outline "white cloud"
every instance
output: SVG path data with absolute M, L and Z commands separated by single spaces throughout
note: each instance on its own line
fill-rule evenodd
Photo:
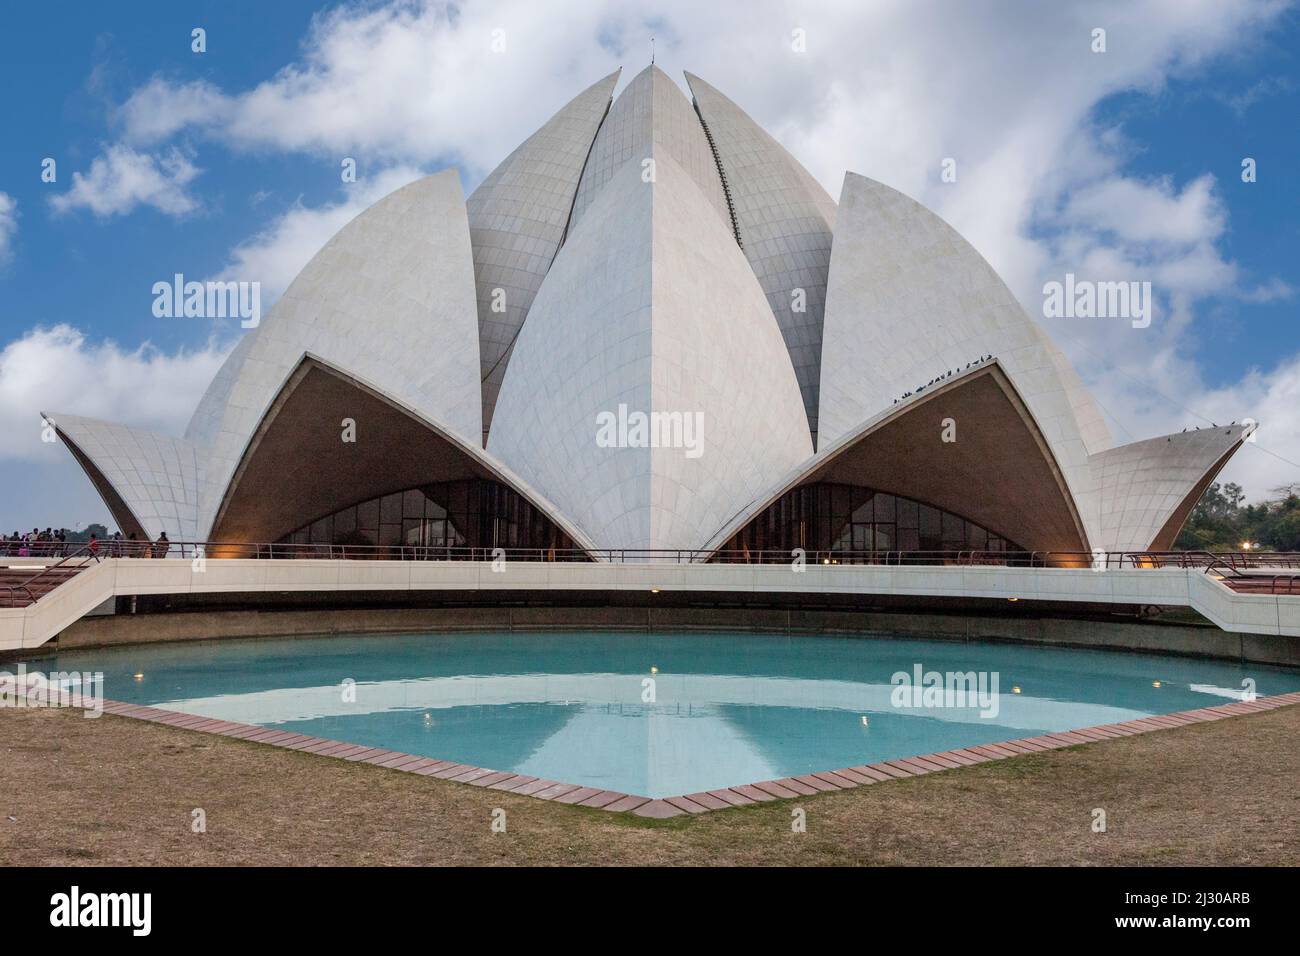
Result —
M 1179 246 L 1217 239 L 1226 226 L 1226 213 L 1222 203 L 1214 194 L 1215 178 L 1208 173 L 1189 183 L 1179 193 L 1167 177 L 1151 183 L 1143 183 L 1126 177 L 1112 177 L 1082 188 L 1070 196 L 1064 212 L 1065 217 L 1074 224 L 1112 234 L 1124 243 L 1153 243 Z
M 1235 481 L 1247 489 L 1251 500 L 1262 498 L 1274 489 L 1300 483 L 1300 355 L 1289 359 L 1267 373 L 1253 371 L 1233 385 L 1206 393 L 1204 400 L 1206 407 L 1232 411 L 1230 421 L 1248 417 L 1260 423 L 1254 442 L 1247 442 L 1225 469 L 1220 477 L 1220 481 Z
M 138 152 L 121 143 L 110 145 L 102 154 L 94 159 L 87 173 L 73 172 L 71 189 L 50 199 L 51 205 L 59 214 L 84 207 L 102 218 L 129 213 L 140 205 L 149 206 L 171 216 L 181 216 L 194 212 L 199 204 L 185 189 L 200 172 L 180 149 L 173 147 L 156 156 Z
M 204 83 L 173 84 L 155 76 L 119 110 L 127 136 L 146 141 L 164 133 L 193 128 L 235 148 L 307 151 L 338 157 L 356 152 L 375 163 L 459 163 L 470 186 L 565 100 L 619 64 L 626 66 L 624 82 L 642 67 L 651 33 L 658 37 L 658 63 L 672 74 L 690 68 L 723 89 L 788 146 L 836 196 L 846 168 L 865 173 L 921 199 L 960 228 L 1028 301 L 1054 256 L 1034 234 L 1062 229 L 1062 200 L 1081 188 L 1091 191 L 1076 209 L 1095 221 L 1104 202 L 1128 192 L 1154 211 L 1164 203 L 1180 215 L 1166 227 L 1170 238 L 1217 226 L 1212 178 L 1203 177 L 1179 191 L 1170 182 L 1137 183 L 1119 172 L 1131 148 L 1118 130 L 1093 127 L 1092 110 L 1110 93 L 1134 88 L 1155 91 L 1168 79 L 1233 49 L 1286 5 L 1273 0 L 1227 5 L 1201 0 L 1179 3 L 1104 3 L 997 12 L 966 5 L 943 5 L 944 29 L 935 29 L 935 5 L 911 2 L 831 3 L 794 15 L 778 0 L 760 0 L 738 21 L 733 8 L 672 0 L 634 11 L 608 0 L 568 3 L 562 10 L 522 0 L 503 0 L 455 8 L 410 0 L 379 6 L 342 6 L 314 19 L 300 59 L 249 90 L 224 92 Z M 949 156 L 959 159 L 959 185 L 938 183 L 939 162 Z M 1105 21 L 1111 50 L 1101 55 L 1089 51 L 1091 28 Z M 807 53 L 792 52 L 789 35 L 796 26 L 807 32 Z M 504 30 L 506 52 L 491 52 L 493 30 Z M 1135 216 L 1126 233 L 1133 240 L 1144 226 Z
M 204 133 L 226 145 L 241 149 L 299 150 L 341 158 L 347 154 L 376 164 L 425 163 L 448 158 L 475 175 L 492 166 L 555 110 L 583 88 L 620 65 L 613 54 L 596 43 L 609 3 L 588 2 L 561 9 L 519 0 L 452 7 L 446 4 L 399 1 L 384 5 L 340 6 L 314 18 L 300 58 L 250 90 L 227 92 L 202 82 L 175 83 L 158 76 L 136 91 L 115 113 L 127 141 L 151 144 L 184 129 Z M 506 53 L 494 54 L 489 47 L 494 29 L 506 30 Z
M 1295 83 L 1292 79 L 1282 76 L 1267 76 L 1240 92 L 1224 91 L 1215 91 L 1211 93 L 1212 97 L 1230 108 L 1242 119 L 1252 106 L 1274 94 L 1290 92 L 1295 89 Z
M 1151 329 L 1099 322 L 1051 327 L 1100 399 L 1135 439 L 1195 422 L 1183 408 L 1207 409 L 1210 396 L 1224 405 L 1223 418 L 1258 417 L 1288 393 L 1293 358 L 1284 354 L 1273 372 L 1253 372 L 1231 389 L 1207 392 L 1205 371 L 1189 358 L 1211 298 L 1272 302 L 1295 294 L 1282 278 L 1252 277 L 1222 249 L 1230 225 L 1218 176 L 1236 175 L 1204 165 L 1189 179 L 1134 177 L 1127 167 L 1143 146 L 1130 141 L 1121 122 L 1101 123 L 1096 108 L 1112 94 L 1134 90 L 1157 97 L 1172 79 L 1190 77 L 1218 57 L 1246 58 L 1290 5 L 1287 0 L 1223 3 L 1212 0 L 989 5 L 845 0 L 797 10 L 778 0 L 756 0 L 737 18 L 734 5 L 674 0 L 633 8 L 607 0 L 545 5 L 526 0 L 450 5 L 402 0 L 384 5 L 343 5 L 315 18 L 298 59 L 251 89 L 223 90 L 204 82 L 149 81 L 123 105 L 117 116 L 127 142 L 152 145 L 184 132 L 243 151 L 298 151 L 402 170 L 460 164 L 469 187 L 571 96 L 621 64 L 625 84 L 648 60 L 648 37 L 657 36 L 657 62 L 677 80 L 686 68 L 719 87 L 789 148 L 836 197 L 846 168 L 910 193 L 945 217 L 987 257 L 1034 316 L 1041 316 L 1041 284 L 1063 273 L 1153 281 L 1159 303 Z M 373 197 L 361 190 L 342 201 L 314 209 L 297 204 L 233 251 L 226 275 L 260 279 L 274 295 L 325 239 Z M 1280 413 L 1261 435 L 1285 449 L 1300 427 Z M 1101 24 L 1108 30 L 1108 53 L 1090 52 L 1091 30 Z M 940 182 L 940 162 L 948 156 L 958 160 L 958 183 Z M 790 48 L 795 27 L 806 31 L 806 53 Z M 492 53 L 493 30 L 504 30 L 506 52 Z M 1267 83 L 1248 92 L 1250 102 L 1279 88 Z
M 0 191 L 0 267 L 6 265 L 12 257 L 12 244 L 17 231 L 17 201 L 6 193 Z
M 228 117 L 232 103 L 218 88 L 204 81 L 195 81 L 174 86 L 158 76 L 134 92 L 125 104 L 118 110 L 116 118 L 124 126 L 131 141 L 138 144 L 153 144 L 164 140 L 187 126 L 204 126 L 218 123 Z
M 1121 436 L 1123 440 L 1143 438 L 1198 427 L 1250 419 L 1260 424 L 1254 441 L 1245 443 L 1221 474 L 1220 481 L 1235 481 L 1245 488 L 1251 501 L 1263 498 L 1275 488 L 1300 482 L 1300 355 L 1291 355 L 1269 369 L 1253 369 L 1235 382 L 1216 387 L 1208 386 L 1194 364 L 1167 351 L 1137 381 L 1113 370 L 1094 385 L 1095 394 L 1114 411 L 1122 411 L 1133 436 Z M 1153 391 L 1171 396 L 1172 402 L 1154 398 Z
M 300 270 L 323 245 L 350 220 L 378 200 L 423 175 L 419 170 L 408 166 L 398 166 L 386 169 L 352 184 L 345 185 L 346 195 L 339 202 L 309 208 L 298 201 L 257 234 L 234 249 L 228 263 L 217 278 L 225 280 L 260 281 L 264 307 L 280 296 Z
M 1115 425 L 1115 441 L 1122 443 L 1194 428 L 1250 419 L 1260 424 L 1254 442 L 1245 444 L 1227 466 L 1220 480 L 1239 482 L 1252 500 L 1266 496 L 1273 488 L 1300 481 L 1300 354 L 1286 355 L 1270 366 L 1253 368 L 1234 382 L 1212 385 L 1198 364 L 1181 353 L 1176 340 L 1165 346 L 1139 352 L 1142 362 L 1092 361 L 1089 367 L 1094 373 L 1089 389 Z M 1085 352 L 1083 358 L 1091 361 L 1099 356 Z
M 129 351 L 111 341 L 91 342 L 83 332 L 63 323 L 49 328 L 35 327 L 0 350 L 0 431 L 7 439 L 0 447 L 0 459 L 47 461 L 58 456 L 57 446 L 43 442 L 40 412 L 74 414 L 144 427 L 168 434 L 181 434 L 202 393 L 225 358 L 226 351 L 211 343 L 202 349 L 164 353 L 147 343 Z
M 1265 304 L 1280 301 L 1290 300 L 1296 296 L 1297 291 L 1295 287 L 1278 276 L 1251 288 L 1244 289 L 1239 296 L 1243 301 L 1254 304 Z

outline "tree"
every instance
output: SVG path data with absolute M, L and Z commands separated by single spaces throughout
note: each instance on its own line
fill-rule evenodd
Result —
M 91 523 L 84 530 L 78 531 L 69 531 L 66 536 L 68 541 L 73 542 L 87 542 L 92 534 L 99 540 L 105 539 L 108 535 L 108 530 L 106 526 L 100 523 Z
M 1176 540 L 1174 546 L 1175 550 L 1238 550 L 1242 539 L 1242 517 L 1240 505 L 1244 495 L 1240 486 L 1233 483 L 1221 487 L 1217 482 L 1211 485 L 1193 509 Z
M 1273 498 L 1243 507 L 1245 496 L 1240 486 L 1234 483 L 1223 485 L 1214 482 L 1195 506 L 1174 544 L 1175 550 L 1238 551 L 1248 541 L 1253 550 L 1300 551 L 1300 486 L 1292 485 L 1272 490 Z

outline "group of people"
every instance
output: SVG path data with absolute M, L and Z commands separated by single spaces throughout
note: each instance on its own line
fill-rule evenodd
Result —
M 93 532 L 86 541 L 71 539 L 69 529 L 33 528 L 31 532 L 21 534 L 16 531 L 10 536 L 0 537 L 0 554 L 21 557 L 64 557 L 85 548 L 93 555 L 100 557 L 161 558 L 166 557 L 171 545 L 164 530 L 154 542 L 140 538 L 134 531 L 124 538 L 120 531 L 102 540 Z

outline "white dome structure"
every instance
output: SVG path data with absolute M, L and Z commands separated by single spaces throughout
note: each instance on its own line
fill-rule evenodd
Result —
M 663 71 L 651 65 L 614 98 L 617 71 L 584 90 L 519 146 L 465 200 L 457 171 L 447 169 L 394 192 L 352 220 L 310 261 L 259 327 L 247 332 L 207 390 L 183 439 L 55 412 L 47 415 L 125 532 L 206 541 L 403 544 L 584 550 L 598 560 L 606 549 L 671 549 L 705 560 L 717 550 L 787 556 L 792 549 L 857 552 L 1162 550 L 1170 547 L 1194 503 L 1247 435 L 1235 424 L 1115 447 L 1097 407 L 1066 360 L 973 247 L 933 212 L 889 187 L 849 172 L 838 204 L 784 148 L 709 83 L 687 73 L 693 104 Z

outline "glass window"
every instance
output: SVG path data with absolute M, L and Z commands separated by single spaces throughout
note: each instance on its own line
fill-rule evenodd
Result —
M 425 497 L 422 491 L 418 489 L 407 490 L 403 495 L 403 518 L 418 519 L 424 517 L 424 507 Z
M 372 499 L 357 505 L 357 526 L 358 530 L 369 535 L 371 540 L 375 540 L 378 532 L 379 520 L 379 499 Z
M 441 547 L 462 546 L 490 547 L 499 544 L 504 547 L 573 549 L 573 543 L 522 496 L 494 482 L 482 479 L 467 479 L 459 482 L 437 483 L 374 498 L 323 517 L 286 535 L 283 540 L 295 542 L 401 544 Z
M 830 493 L 830 510 L 834 524 L 841 524 L 848 519 L 853 510 L 851 498 L 851 487 L 843 484 L 831 485 Z
M 868 524 L 859 524 L 855 523 L 850 526 L 852 530 L 852 550 L 857 551 L 868 551 L 873 549 L 873 544 L 871 531 L 872 526 Z
M 920 550 L 942 550 L 941 514 L 938 510 L 926 505 L 919 505 L 919 534 L 921 546 Z
M 961 550 L 965 542 L 965 522 L 957 516 L 944 512 L 942 516 L 942 535 L 945 549 L 952 550 Z
M 916 551 L 987 550 L 995 540 L 1005 547 L 1012 547 L 982 527 L 955 514 L 909 499 L 859 486 L 834 483 L 801 486 L 785 494 L 754 519 L 725 546 L 725 550 L 746 551 L 787 551 L 797 546 L 813 551 L 878 551 L 893 550 Z
M 314 544 L 329 544 L 333 542 L 333 524 L 332 517 L 328 516 L 310 525 L 310 541 Z

